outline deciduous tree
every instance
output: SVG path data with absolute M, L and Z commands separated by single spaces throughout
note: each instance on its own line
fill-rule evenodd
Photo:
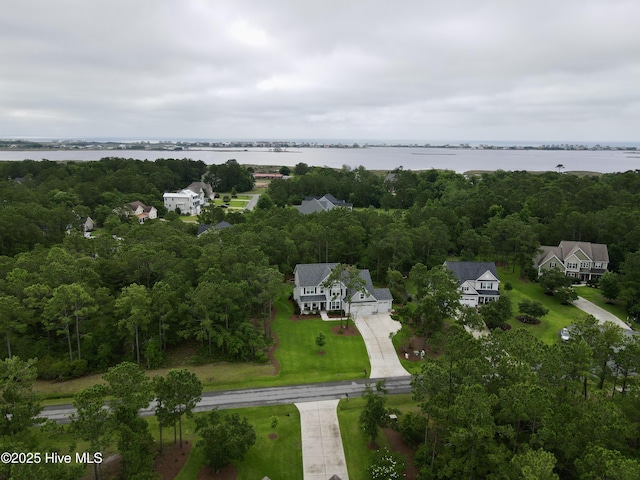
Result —
M 198 441 L 197 446 L 202 449 L 207 463 L 216 474 L 222 468 L 236 460 L 242 460 L 251 446 L 255 444 L 257 438 L 254 427 L 248 423 L 247 418 L 242 418 L 237 414 L 222 416 L 216 409 L 196 418 L 196 431 L 202 439 Z

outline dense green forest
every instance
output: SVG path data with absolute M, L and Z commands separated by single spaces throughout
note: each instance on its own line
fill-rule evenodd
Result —
M 2 378 L 26 375 L 25 386 L 40 378 L 66 379 L 90 372 L 106 372 L 110 390 L 85 391 L 75 400 L 90 410 L 138 375 L 135 363 L 151 369 L 161 365 L 167 349 L 188 342 L 198 347 L 198 361 L 224 360 L 262 362 L 272 340 L 268 321 L 274 299 L 287 291 L 286 280 L 298 263 L 337 262 L 369 269 L 376 284 L 389 286 L 398 300 L 407 300 L 400 286 L 407 275 L 417 289 L 417 312 L 426 300 L 419 278 L 437 279 L 439 265 L 447 258 L 496 261 L 527 274 L 540 244 L 558 244 L 562 239 L 607 243 L 616 285 L 610 298 L 621 298 L 632 315 L 637 315 L 640 292 L 640 171 L 583 177 L 557 173 L 498 172 L 464 175 L 449 171 L 412 172 L 399 169 L 383 174 L 357 169 L 296 166 L 292 179 L 272 181 L 254 212 L 228 214 L 218 206 L 204 209 L 202 223 L 225 218 L 234 226 L 197 237 L 197 226 L 162 208 L 162 193 L 213 175 L 222 183 L 225 168 L 208 169 L 201 161 L 167 159 L 154 162 L 107 158 L 97 162 L 2 162 L 0 166 L 0 325 L 5 357 L 35 358 L 28 365 L 6 359 Z M 437 360 L 428 359 L 413 384 L 423 414 L 401 418 L 403 434 L 415 447 L 424 478 L 554 478 L 637 478 L 639 437 L 638 396 L 630 375 L 638 369 L 637 345 L 585 320 L 572 332 L 577 341 L 548 346 L 521 331 L 493 333 L 480 343 L 445 321 L 427 329 L 434 349 L 446 353 Z M 340 209 L 304 216 L 291 206 L 307 196 L 330 193 L 354 204 L 354 210 Z M 130 411 L 122 409 L 117 440 L 125 446 L 132 431 L 142 432 L 136 441 L 142 452 L 150 450 L 149 436 Z M 156 207 L 163 218 L 141 223 L 121 212 L 124 204 L 137 200 Z M 90 215 L 99 227 L 91 238 L 84 238 L 79 222 Z M 28 428 L 37 405 L 28 400 L 20 429 Z M 3 436 L 11 435 L 19 417 L 4 416 Z M 139 378 L 136 382 L 146 388 L 142 400 L 152 398 L 151 388 Z M 27 391 L 12 393 L 18 401 Z M 125 359 L 133 363 L 114 368 Z M 406 322 L 415 328 L 416 316 Z
M 557 244 L 561 239 L 608 243 L 612 268 L 620 273 L 621 296 L 633 313 L 640 288 L 640 172 L 631 172 L 581 177 L 556 173 L 498 172 L 467 176 L 449 171 L 410 172 L 398 168 L 385 177 L 360 168 L 353 170 L 296 166 L 294 178 L 273 181 L 265 195 L 273 202 L 261 202 L 256 211 L 225 216 L 234 227 L 196 237 L 196 225 L 185 223 L 162 208 L 162 193 L 199 180 L 208 170 L 202 162 L 168 159 L 154 162 L 109 158 L 96 162 L 5 162 L 0 164 L 0 307 L 5 354 L 38 359 L 40 376 L 63 378 L 106 368 L 125 358 L 154 367 L 162 362 L 163 350 L 186 340 L 199 343 L 203 357 L 261 361 L 270 339 L 266 319 L 274 296 L 282 292 L 284 276 L 291 274 L 296 263 L 339 262 L 370 269 L 375 283 L 386 284 L 389 271 L 407 274 L 417 262 L 432 268 L 447 258 L 493 260 L 528 269 L 539 244 Z M 304 216 L 286 206 L 306 196 L 326 193 L 349 200 L 357 207 Z M 115 212 L 126 203 L 137 199 L 154 206 L 169 220 L 141 223 Z M 103 228 L 91 239 L 84 238 L 76 225 L 88 214 Z M 221 208 L 210 208 L 217 216 L 224 215 Z

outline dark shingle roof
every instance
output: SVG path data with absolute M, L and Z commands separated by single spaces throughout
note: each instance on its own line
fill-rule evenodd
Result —
M 299 283 L 299 286 L 315 286 L 320 285 L 323 280 L 330 274 L 331 270 L 337 266 L 337 263 L 321 263 L 319 264 L 300 264 L 296 265 L 295 270 Z
M 295 268 L 295 272 L 297 276 L 299 286 L 315 286 L 320 285 L 338 264 L 336 263 L 323 263 L 319 264 L 298 264 Z M 375 289 L 372 282 L 369 270 L 363 269 L 359 271 L 359 275 L 365 282 L 365 287 L 376 300 L 392 300 L 392 296 L 388 288 Z M 349 297 L 357 292 L 355 292 L 348 292 Z
M 448 269 L 452 271 L 461 284 L 468 280 L 476 280 L 488 270 L 497 278 L 498 278 L 497 270 L 494 262 L 460 262 L 446 261 L 444 264 Z
M 217 224 L 213 227 L 217 230 L 220 230 L 232 227 L 233 225 L 226 221 L 222 221 Z
M 197 234 L 197 236 L 199 236 L 203 234 L 210 229 L 210 225 L 208 224 L 199 224 Z

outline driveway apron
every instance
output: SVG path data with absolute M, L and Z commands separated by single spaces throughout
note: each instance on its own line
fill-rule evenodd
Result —
M 348 479 L 348 475 L 342 440 L 337 415 L 337 407 L 339 400 L 297 403 L 295 404 L 300 412 L 304 480 L 327 480 L 335 474 L 344 480 Z

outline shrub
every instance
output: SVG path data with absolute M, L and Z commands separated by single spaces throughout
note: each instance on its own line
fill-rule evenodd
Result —
M 393 480 L 403 478 L 404 463 L 395 455 L 386 448 L 378 455 L 378 457 L 375 462 L 368 469 L 372 480 Z
M 255 355 L 254 360 L 256 363 L 264 364 L 268 362 L 268 358 L 265 352 L 261 350 L 257 351 Z
M 521 323 L 536 325 L 542 323 L 539 319 L 527 314 L 523 314 L 521 315 L 517 315 L 516 317 Z
M 427 423 L 426 418 L 422 415 L 412 412 L 402 415 L 399 425 L 399 430 L 404 441 L 410 446 L 415 448 L 424 441 L 424 439 Z
M 518 303 L 519 310 L 526 316 L 534 317 L 538 318 L 546 315 L 549 311 L 541 302 L 525 299 Z
M 230 201 L 230 197 L 227 195 L 226 194 L 223 198 L 223 202 L 226 203 L 228 203 Z
M 507 291 L 511 291 L 513 288 L 512 284 L 510 282 L 506 282 L 504 285 L 504 289 Z
M 64 381 L 80 377 L 87 373 L 88 369 L 88 364 L 87 360 L 63 360 L 55 361 L 49 356 L 44 362 L 38 364 L 38 369 L 39 377 L 43 379 L 55 379 L 60 381 Z

